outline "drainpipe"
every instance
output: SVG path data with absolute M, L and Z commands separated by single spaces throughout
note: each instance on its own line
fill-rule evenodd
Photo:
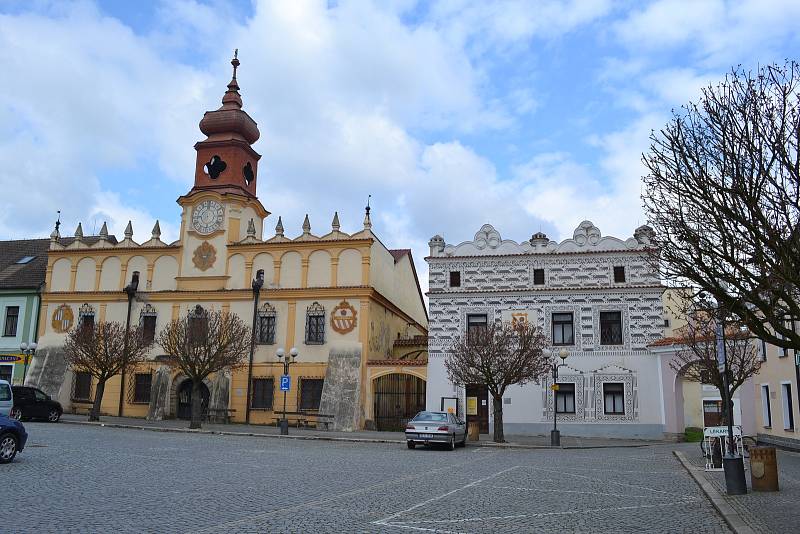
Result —
M 126 326 L 125 332 L 123 354 L 127 358 L 129 332 L 132 304 L 132 303 L 137 291 L 139 282 L 139 271 L 133 271 L 131 281 L 123 290 L 127 295 L 128 303 L 127 307 Z M 118 413 L 119 418 L 123 416 L 123 410 L 125 386 L 125 367 L 121 371 L 119 400 Z
M 253 314 L 251 336 L 251 342 L 248 366 L 248 375 L 246 393 L 246 412 L 245 423 L 250 424 L 251 398 L 251 388 L 253 368 L 255 343 L 257 322 L 257 315 L 260 292 L 263 286 L 264 280 L 264 270 L 260 268 L 257 272 L 256 277 L 252 282 L 252 288 L 254 299 Z

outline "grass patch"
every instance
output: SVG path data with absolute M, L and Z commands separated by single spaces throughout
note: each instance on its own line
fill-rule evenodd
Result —
M 693 427 L 686 427 L 684 435 L 686 442 L 699 442 L 703 440 L 703 431 L 701 428 Z

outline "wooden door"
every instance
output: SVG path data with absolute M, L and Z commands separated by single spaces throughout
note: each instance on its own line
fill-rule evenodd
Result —
M 467 412 L 467 423 L 477 421 L 480 426 L 480 433 L 489 434 L 489 409 L 488 390 L 486 386 L 481 384 L 471 384 L 466 386 L 467 406 L 469 410 L 470 404 L 470 397 L 476 398 L 477 402 L 477 415 L 470 415 Z

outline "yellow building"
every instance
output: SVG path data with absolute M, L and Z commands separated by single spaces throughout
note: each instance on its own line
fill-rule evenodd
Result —
M 755 405 L 757 435 L 759 443 L 771 444 L 791 449 L 800 450 L 800 436 L 798 436 L 798 426 L 800 422 L 800 357 L 795 350 L 778 347 L 761 341 L 762 364 L 759 372 L 754 378 L 756 388 Z
M 256 195 L 259 155 L 251 146 L 260 136 L 256 123 L 243 109 L 235 73 L 239 63 L 235 57 L 233 75 L 218 110 L 206 112 L 199 126 L 207 138 L 194 145 L 197 152 L 194 187 L 177 200 L 182 209 L 179 241 L 162 243 L 158 222 L 147 241 L 135 242 L 130 223 L 121 241 L 107 232 L 104 224 L 99 236 L 84 236 L 80 224 L 73 238 L 63 239 L 56 228 L 51 240 L 39 328 L 40 347 L 27 380 L 59 398 L 68 410 L 88 410 L 93 386 L 88 376 L 65 369 L 62 346 L 67 332 L 83 321 L 126 321 L 128 297 L 124 290 L 138 271 L 140 279 L 129 317 L 154 334 L 170 320 L 201 307 L 237 313 L 249 326 L 254 318 L 253 278 L 263 269 L 264 279 L 257 310 L 257 342 L 252 370 L 245 366 L 210 377 L 202 394 L 210 414 L 228 413 L 234 421 L 271 424 L 283 401 L 278 389 L 283 368 L 276 358 L 276 349 L 297 347 L 300 355 L 290 371 L 292 380 L 286 406 L 290 412 L 325 413 L 335 416 L 335 428 L 347 429 L 370 427 L 376 422 L 405 417 L 400 411 L 417 409 L 403 385 L 411 380 L 424 391 L 426 350 L 403 352 L 402 347 L 422 346 L 427 327 L 427 315 L 410 250 L 390 250 L 373 234 L 368 206 L 362 228 L 352 234 L 342 231 L 335 213 L 329 231 L 314 234 L 307 216 L 300 237 L 286 237 L 280 216 L 273 235 L 264 235 L 269 214 Z M 183 376 L 159 362 L 160 349 L 156 344 L 150 354 L 151 361 L 120 382 L 119 376 L 107 383 L 101 411 L 106 414 L 156 418 L 186 417 L 192 390 Z M 249 411 L 247 376 L 252 371 Z M 393 394 L 402 400 L 387 404 Z

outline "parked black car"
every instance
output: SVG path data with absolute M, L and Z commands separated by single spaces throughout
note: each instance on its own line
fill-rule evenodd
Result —
M 52 422 L 58 422 L 63 412 L 62 407 L 60 403 L 51 399 L 49 395 L 36 388 L 25 386 L 13 386 L 13 407 L 10 413 L 10 417 L 17 420 L 30 419 L 42 419 Z
M 0 464 L 11 462 L 19 451 L 20 452 L 24 449 L 28 435 L 23 425 L 19 422 L 2 415 L 0 415 Z

